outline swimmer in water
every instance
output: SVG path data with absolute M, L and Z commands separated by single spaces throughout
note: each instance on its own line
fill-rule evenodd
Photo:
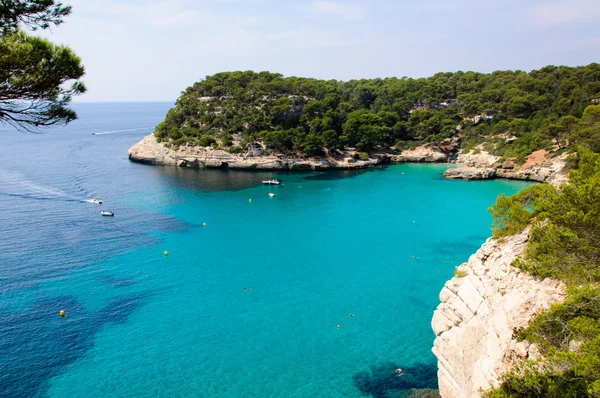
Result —
M 337 330 L 339 330 L 341 326 L 341 325 L 339 322 L 336 327 Z
M 356 315 L 352 313 L 349 314 L 350 317 L 354 317 Z
M 394 372 L 398 378 L 404 374 L 402 368 L 399 368 L 394 371 Z

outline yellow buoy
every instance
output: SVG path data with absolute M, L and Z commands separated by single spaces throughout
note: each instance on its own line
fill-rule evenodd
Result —
M 206 227 L 206 223 L 203 223 L 203 227 Z
M 252 199 L 249 199 L 249 203 L 252 203 Z
M 168 254 L 168 251 L 164 251 L 164 255 L 167 256 L 168 256 L 169 252 Z
M 65 315 L 65 311 L 64 310 L 60 310 L 59 314 L 60 314 L 61 317 L 64 317 Z

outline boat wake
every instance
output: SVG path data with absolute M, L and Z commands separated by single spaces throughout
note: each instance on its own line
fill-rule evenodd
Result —
M 119 133 L 126 132 L 136 131 L 140 131 L 145 130 L 152 129 L 155 127 L 141 127 L 143 128 L 124 129 L 120 130 L 116 130 L 99 132 L 93 132 L 90 134 L 95 135 L 102 135 Z
M 78 202 L 83 202 L 94 203 L 94 199 L 89 199 L 73 195 L 59 189 L 46 186 L 24 179 L 22 176 L 16 173 L 11 173 L 0 170 L 0 188 L 3 183 L 14 187 L 21 188 L 16 190 L 18 192 L 2 192 L 4 195 L 21 197 L 29 199 L 52 200 L 60 200 Z

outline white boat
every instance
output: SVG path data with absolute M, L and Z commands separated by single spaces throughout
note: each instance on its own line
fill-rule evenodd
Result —
M 114 212 L 106 211 L 102 211 L 100 214 L 103 216 L 107 216 L 114 217 Z
M 101 204 L 103 203 L 101 199 L 93 198 L 95 199 L 92 199 L 90 203 L 97 204 Z
M 281 181 L 280 181 L 276 179 L 272 179 L 270 180 L 262 181 L 263 184 L 270 185 L 279 185 Z
M 269 196 L 271 197 L 275 197 L 277 195 L 272 192 L 269 192 Z

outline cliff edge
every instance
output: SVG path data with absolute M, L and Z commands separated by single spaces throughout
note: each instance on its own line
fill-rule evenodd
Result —
M 538 351 L 535 345 L 524 342 L 520 343 L 513 339 L 513 329 L 527 325 L 533 317 L 554 303 L 563 301 L 565 297 L 565 287 L 563 283 L 555 280 L 547 279 L 540 281 L 510 265 L 525 249 L 529 236 L 527 229 L 523 233 L 506 238 L 503 242 L 490 238 L 468 261 L 457 268 L 456 276 L 445 284 L 440 294 L 440 303 L 434 313 L 432 324 L 436 337 L 432 351 L 438 359 L 438 376 L 440 393 L 443 398 L 460 398 L 479 397 L 481 391 L 498 386 L 498 378 L 513 367 L 518 360 L 536 357 Z

